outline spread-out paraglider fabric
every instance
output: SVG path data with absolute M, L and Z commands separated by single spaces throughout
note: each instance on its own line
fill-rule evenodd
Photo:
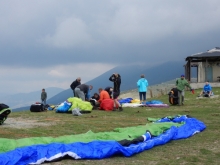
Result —
M 64 136 L 55 138 L 49 137 L 41 137 L 18 139 L 17 140 L 0 138 L 0 165 L 12 165 L 17 164 L 21 165 L 32 164 L 40 164 L 46 161 L 53 161 L 58 159 L 62 159 L 62 157 L 67 156 L 71 157 L 74 159 L 101 159 L 108 158 L 114 155 L 119 155 L 129 157 L 159 145 L 162 145 L 172 140 L 175 140 L 188 138 L 202 131 L 206 128 L 205 124 L 195 118 L 184 115 L 173 116 L 159 119 L 149 118 L 148 120 L 153 122 L 142 126 L 122 128 L 117 128 L 112 132 L 106 132 L 94 133 L 90 131 L 84 134 Z M 126 147 L 122 142 L 126 141 Z

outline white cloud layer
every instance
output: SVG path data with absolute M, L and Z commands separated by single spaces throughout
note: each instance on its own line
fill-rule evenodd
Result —
M 68 89 L 70 85 L 77 77 L 81 77 L 83 84 L 90 80 L 113 68 L 115 65 L 96 63 L 80 63 L 82 64 L 77 64 L 61 65 L 45 68 L 10 68 L 0 67 L 0 75 L 1 79 L 0 83 L 1 89 L 1 93 L 23 93 L 40 90 L 40 89 L 50 87 L 57 87 L 65 89 Z

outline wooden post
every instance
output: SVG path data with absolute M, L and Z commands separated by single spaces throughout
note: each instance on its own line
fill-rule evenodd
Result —
M 207 80 L 207 68 L 208 64 L 207 61 L 207 57 L 206 59 L 205 72 L 205 83 Z
M 188 60 L 187 63 L 184 65 L 185 69 L 184 67 L 185 71 L 185 78 L 188 78 L 188 70 L 187 72 L 188 64 Z
M 164 95 L 163 92 L 162 88 L 161 91 L 161 96 Z
M 150 88 L 150 96 L 152 99 L 153 95 L 152 90 Z
M 190 57 L 189 64 L 189 76 L 188 80 L 191 81 L 191 59 Z

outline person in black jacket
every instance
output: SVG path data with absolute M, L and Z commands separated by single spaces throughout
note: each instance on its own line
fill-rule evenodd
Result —
M 110 78 L 108 79 L 114 83 L 113 92 L 113 97 L 114 101 L 115 105 L 114 103 L 114 109 L 112 110 L 116 110 L 116 107 L 119 107 L 119 111 L 122 111 L 123 109 L 119 102 L 118 103 L 118 98 L 120 94 L 121 77 L 119 74 L 116 73 L 112 74 Z
M 91 97 L 90 102 L 92 104 L 93 108 L 93 110 L 96 110 L 98 105 L 98 101 L 100 98 L 100 97 L 98 93 L 93 93 L 95 94 Z
M 111 87 L 107 87 L 106 86 L 105 91 L 107 91 L 110 97 L 111 98 L 112 98 L 112 94 L 113 88 Z
M 81 85 L 81 78 L 79 76 L 76 80 L 71 83 L 70 87 L 73 91 L 73 96 L 75 96 L 75 95 L 74 91 L 77 86 L 80 85 Z
M 91 98 L 91 99 L 95 99 L 97 102 L 100 98 L 100 97 L 98 93 L 94 93 L 94 94 Z

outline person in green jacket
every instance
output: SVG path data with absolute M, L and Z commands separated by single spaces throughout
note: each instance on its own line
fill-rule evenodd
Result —
M 192 88 L 188 82 L 185 78 L 185 77 L 182 73 L 181 78 L 177 79 L 176 82 L 176 87 L 178 91 L 178 105 L 184 105 L 184 96 L 185 92 L 184 91 L 185 87 L 189 87 L 192 92 Z

